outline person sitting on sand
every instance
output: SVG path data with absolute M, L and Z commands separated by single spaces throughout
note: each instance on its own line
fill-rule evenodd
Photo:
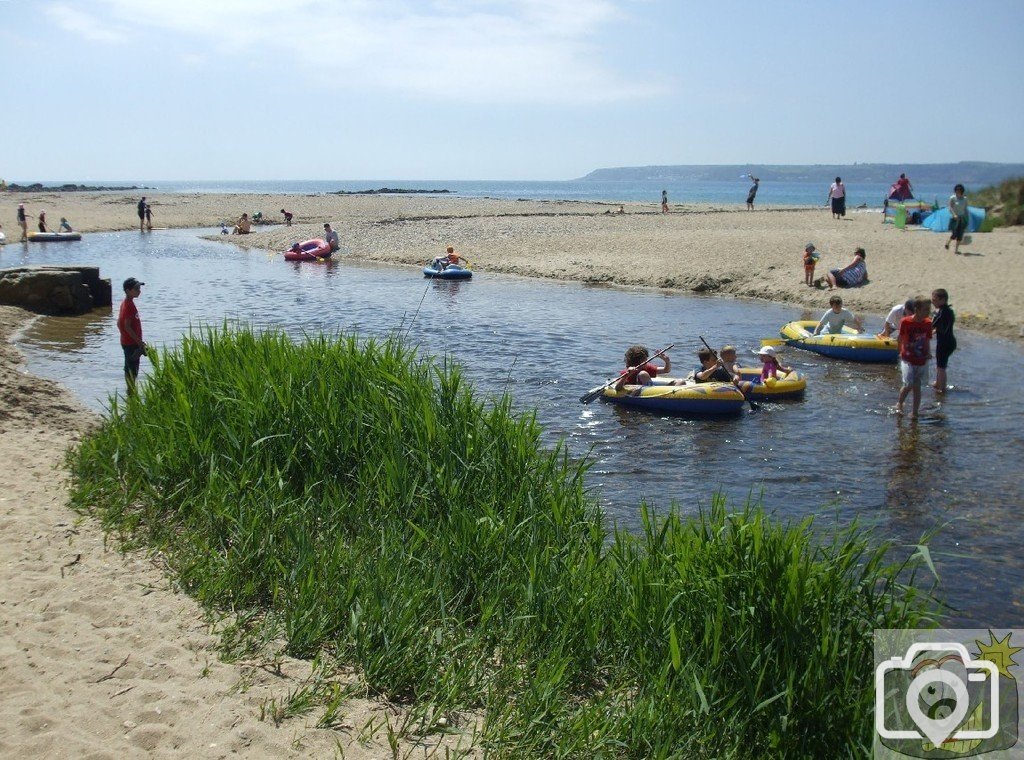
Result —
M 251 230 L 251 223 L 247 213 L 243 213 L 237 222 L 233 230 L 233 234 L 249 234 Z
M 829 290 L 835 287 L 844 288 L 858 287 L 868 282 L 868 275 L 866 267 L 866 250 L 858 246 L 855 250 L 854 259 L 844 268 L 830 270 L 825 277 Z
M 332 229 L 330 223 L 324 223 L 324 240 L 328 243 L 329 248 L 332 253 L 338 250 L 340 246 L 339 241 L 338 233 Z
M 648 361 L 649 351 L 644 345 L 634 345 L 629 347 L 625 353 L 625 359 L 626 367 L 620 371 L 620 377 L 614 386 L 616 391 L 621 391 L 627 385 L 650 385 L 653 378 L 661 374 L 667 374 L 671 369 L 671 361 L 667 354 L 663 353 L 659 356 L 663 363 L 661 367 Z
M 862 332 L 862 325 L 861 320 L 848 310 L 843 308 L 843 299 L 837 295 L 833 295 L 829 300 L 830 308 L 822 317 L 813 331 L 813 335 L 823 334 L 840 334 L 847 323 L 853 323 L 858 332 Z
M 58 232 L 65 232 L 70 233 L 74 231 L 71 226 L 65 217 L 61 217 Z

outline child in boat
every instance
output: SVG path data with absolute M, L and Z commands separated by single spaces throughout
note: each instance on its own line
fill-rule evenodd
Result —
M 456 253 L 453 246 L 448 246 L 446 250 L 447 257 L 446 259 L 445 266 L 468 264 L 468 260 Z
M 931 318 L 936 341 L 935 351 L 936 369 L 936 380 L 932 387 L 939 393 L 943 393 L 947 390 L 946 377 L 949 356 L 956 350 L 957 345 L 953 330 L 956 315 L 948 303 L 949 298 L 948 293 L 945 289 L 940 288 L 933 291 L 931 297 L 931 303 L 936 309 Z
M 808 243 L 805 247 L 803 257 L 803 262 L 805 278 L 805 283 L 807 286 L 814 287 L 814 270 L 819 256 L 813 243 Z
M 914 315 L 901 320 L 898 340 L 899 344 L 903 385 L 900 391 L 897 404 L 897 413 L 902 415 L 905 398 L 912 393 L 912 417 L 917 418 L 920 403 L 921 387 L 928 379 L 928 363 L 931 357 L 930 344 L 932 333 L 932 322 L 929 316 L 931 303 L 927 298 L 920 296 L 914 300 Z
M 654 378 L 661 374 L 667 374 L 671 369 L 671 361 L 668 355 L 663 352 L 659 357 L 664 365 L 660 367 L 649 360 L 649 350 L 643 345 L 632 345 L 625 351 L 625 358 L 626 368 L 620 371 L 620 377 L 614 386 L 617 391 L 621 391 L 626 385 L 649 385 Z
M 66 232 L 70 233 L 74 231 L 71 226 L 65 217 L 61 217 L 58 232 Z
M 792 372 L 792 368 L 782 365 L 779 360 L 775 348 L 768 346 L 764 346 L 755 352 L 762 361 L 761 379 L 762 383 L 766 382 L 769 378 L 774 379 L 778 379 L 779 373 L 787 374 Z
M 840 334 L 847 323 L 853 323 L 859 333 L 863 330 L 861 320 L 848 310 L 844 309 L 842 298 L 836 294 L 829 298 L 830 309 L 826 311 L 813 331 L 813 336 L 823 333 L 832 334 Z
M 707 348 L 703 348 L 698 351 L 698 358 L 702 365 L 694 370 L 694 380 L 698 383 L 718 382 L 733 383 L 733 377 L 720 357 L 713 351 Z

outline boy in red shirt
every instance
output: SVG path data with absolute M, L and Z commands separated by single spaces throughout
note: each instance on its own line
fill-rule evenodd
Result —
M 930 300 L 922 296 L 914 298 L 914 315 L 901 319 L 898 337 L 903 385 L 900 391 L 897 406 L 897 413 L 902 415 L 904 402 L 908 394 L 912 392 L 912 418 L 918 417 L 922 383 L 928 383 L 928 363 L 931 358 L 930 342 L 932 337 L 932 323 L 930 317 Z
M 117 322 L 120 335 L 120 341 L 124 354 L 124 370 L 128 396 L 132 396 L 135 391 L 136 380 L 139 370 L 141 357 L 145 353 L 146 347 L 142 337 L 142 325 L 134 299 L 141 295 L 141 286 L 145 284 L 130 276 L 123 284 L 125 299 L 121 305 Z

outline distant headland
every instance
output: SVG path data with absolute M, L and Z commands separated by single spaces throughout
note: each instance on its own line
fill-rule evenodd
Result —
M 35 183 L 27 185 L 13 183 L 0 188 L 9 192 L 26 192 L 30 193 L 43 192 L 84 192 L 152 190 L 155 189 L 143 186 L 96 186 L 77 184 L 65 184 L 57 186 L 45 186 L 41 183 Z
M 352 191 L 347 191 L 343 190 L 333 191 L 327 194 L 346 195 L 361 195 L 384 194 L 446 194 L 452 192 L 447 189 L 414 189 L 388 188 L 384 188 Z
M 998 163 L 967 161 L 956 163 L 930 164 L 901 164 L 859 163 L 843 165 L 770 165 L 748 164 L 718 165 L 672 165 L 606 168 L 597 169 L 578 179 L 581 181 L 735 181 L 738 175 L 752 174 L 762 181 L 809 182 L 829 181 L 836 176 L 842 176 L 845 182 L 882 183 L 892 182 L 903 172 L 916 183 L 937 183 L 960 182 L 972 185 L 996 184 L 1010 178 L 1024 176 L 1024 163 Z

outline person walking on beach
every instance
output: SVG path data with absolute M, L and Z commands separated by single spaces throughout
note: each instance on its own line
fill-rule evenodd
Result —
M 283 214 L 286 226 L 292 226 L 293 213 L 285 210 L 283 207 L 280 212 Z
M 147 203 L 144 210 L 144 214 L 146 226 L 146 230 L 152 231 L 152 214 L 151 205 Z
M 140 228 L 140 232 L 144 231 L 145 215 L 146 202 L 146 198 L 144 195 L 140 200 L 137 205 L 137 212 L 139 220 Z
M 327 242 L 332 253 L 339 249 L 339 240 L 338 233 L 332 229 L 330 223 L 324 223 L 324 240 Z
M 125 298 L 121 305 L 117 322 L 120 337 L 120 341 L 124 355 L 124 371 L 127 387 L 127 393 L 129 397 L 134 395 L 141 357 L 146 352 L 146 345 L 143 340 L 141 320 L 134 300 L 141 295 L 141 288 L 145 283 L 139 281 L 133 277 L 129 277 L 123 283 Z
M 17 216 L 17 221 L 22 232 L 21 241 L 23 242 L 27 241 L 27 216 L 25 210 L 24 203 L 18 205 Z
M 41 233 L 45 233 L 48 231 L 46 227 L 46 219 L 45 210 L 41 210 L 38 217 L 38 231 Z
M 663 189 L 662 193 L 661 204 L 662 213 L 668 213 L 669 209 L 668 202 L 668 195 L 667 190 Z
M 953 254 L 959 254 L 959 246 L 968 227 L 969 217 L 968 204 L 965 195 L 965 186 L 958 183 L 954 188 L 954 193 L 949 199 L 948 205 L 951 215 L 949 226 L 950 232 L 950 238 L 945 244 L 945 250 L 949 249 L 950 243 L 954 243 Z
M 746 198 L 747 210 L 754 210 L 754 202 L 759 186 L 759 179 L 751 174 L 747 176 L 752 180 L 753 184 L 748 192 L 748 196 Z
M 846 216 L 846 192 L 844 184 L 842 182 L 841 177 L 837 176 L 834 183 L 830 187 L 827 202 L 831 202 L 831 210 L 833 219 L 839 219 Z

